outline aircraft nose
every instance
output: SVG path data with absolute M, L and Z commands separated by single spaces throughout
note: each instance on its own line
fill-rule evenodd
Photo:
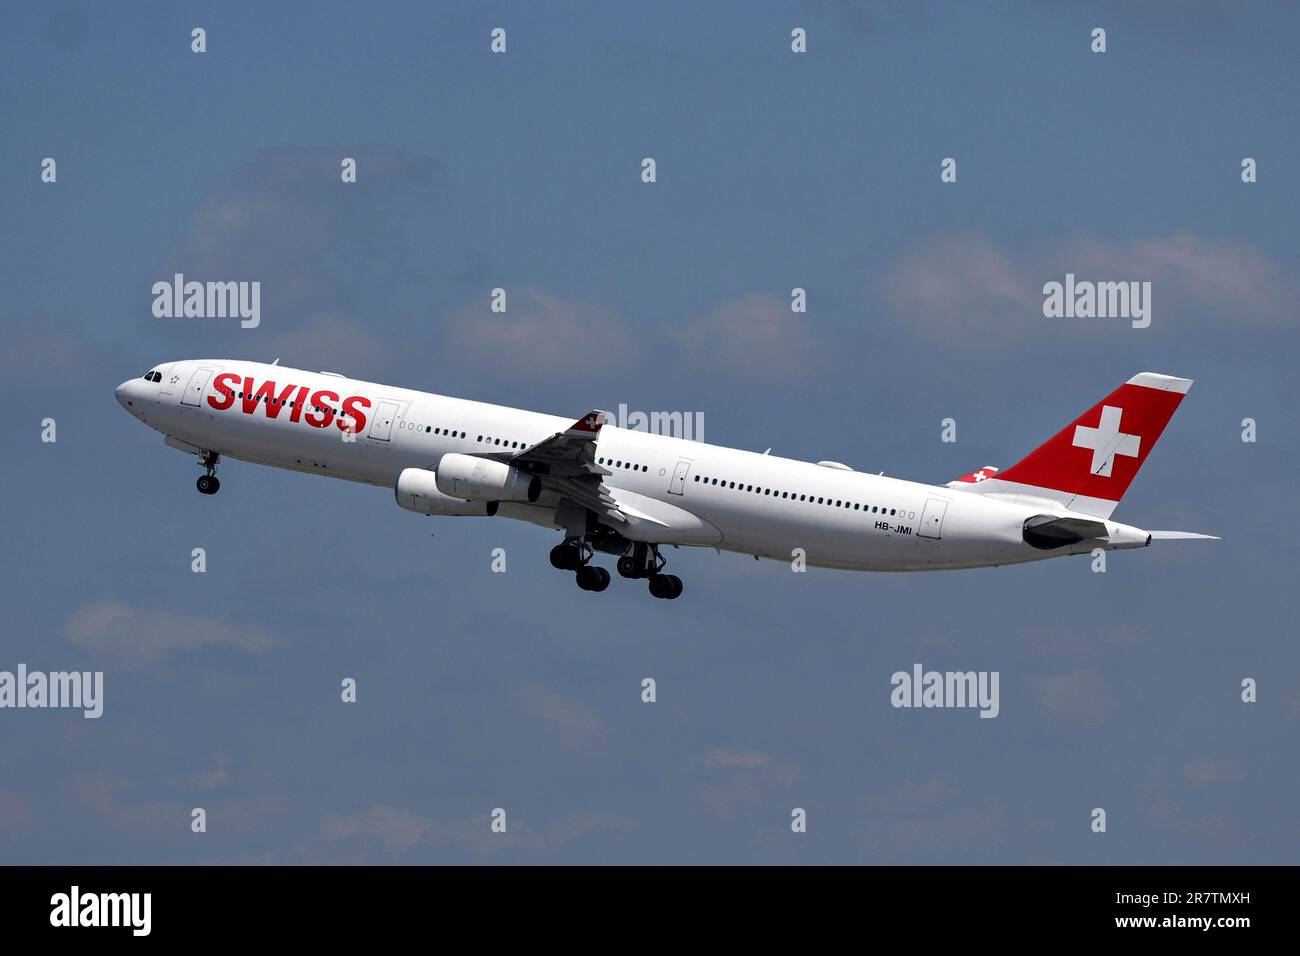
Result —
M 133 380 L 127 380 L 115 388 L 115 396 L 118 402 L 125 408 L 129 408 L 133 397 L 132 391 L 133 387 Z

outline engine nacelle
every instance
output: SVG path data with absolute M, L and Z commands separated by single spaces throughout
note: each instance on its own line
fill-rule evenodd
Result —
M 444 494 L 455 498 L 492 501 L 536 502 L 541 492 L 541 480 L 505 463 L 468 455 L 451 453 L 443 456 L 436 467 L 436 487 Z
M 434 473 L 421 468 L 407 468 L 400 473 L 395 486 L 396 501 L 402 508 L 426 515 L 457 516 L 493 516 L 497 510 L 497 501 L 471 501 L 446 495 L 440 490 Z

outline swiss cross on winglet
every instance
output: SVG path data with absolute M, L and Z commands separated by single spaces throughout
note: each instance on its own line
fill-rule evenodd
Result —
M 514 455 L 510 460 L 523 469 L 553 477 L 608 474 L 596 466 L 595 457 L 596 441 L 603 426 L 610 416 L 602 410 L 593 410 L 576 421 L 564 431 L 556 433 Z
M 959 477 L 948 484 L 965 483 L 978 483 L 992 478 L 999 470 L 996 466 L 984 466 L 983 467 L 969 474 Z
M 574 423 L 568 430 L 569 434 L 578 433 L 594 436 L 598 434 L 608 417 L 607 413 L 601 410 L 593 410 Z

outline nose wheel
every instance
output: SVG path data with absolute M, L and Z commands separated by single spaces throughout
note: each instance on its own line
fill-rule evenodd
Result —
M 206 474 L 197 478 L 196 485 L 198 492 L 205 495 L 212 495 L 217 493 L 221 485 L 216 475 L 216 468 L 220 457 L 218 453 L 203 450 L 199 456 L 200 464 L 204 467 Z

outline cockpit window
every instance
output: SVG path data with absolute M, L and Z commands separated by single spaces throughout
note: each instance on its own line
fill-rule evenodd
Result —
M 150 382 L 161 382 L 161 372 L 156 370 L 152 370 L 143 376 L 143 379 Z

